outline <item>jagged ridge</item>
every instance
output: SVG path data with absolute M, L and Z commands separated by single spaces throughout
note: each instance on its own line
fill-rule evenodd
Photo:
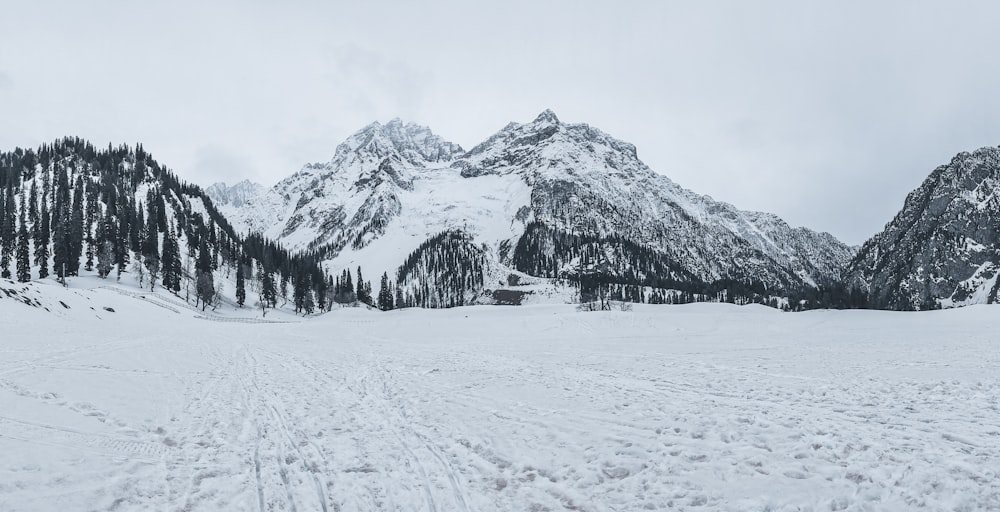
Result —
M 247 228 L 260 230 L 294 248 L 321 250 L 333 271 L 359 264 L 394 275 L 408 253 L 439 232 L 462 231 L 489 251 L 490 275 L 500 278 L 517 269 L 509 249 L 518 243 L 529 224 L 540 224 L 554 233 L 597 237 L 617 237 L 659 254 L 677 271 L 704 285 L 716 282 L 751 283 L 766 294 L 837 283 L 853 250 L 829 235 L 789 226 L 774 215 L 745 211 L 684 189 L 642 164 L 634 147 L 585 124 L 565 124 L 552 111 L 545 111 L 529 124 L 512 123 L 468 152 L 421 127 L 395 120 L 383 125 L 375 122 L 346 139 L 329 163 L 308 165 L 253 201 L 253 208 L 229 208 L 230 216 Z M 566 266 L 579 264 L 568 257 Z

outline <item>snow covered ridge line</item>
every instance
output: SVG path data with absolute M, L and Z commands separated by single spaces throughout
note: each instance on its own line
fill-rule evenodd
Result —
M 857 251 L 825 233 L 792 227 L 773 214 L 744 211 L 682 188 L 640 162 L 636 148 L 585 124 L 565 124 L 547 110 L 530 123 L 512 123 L 467 152 L 433 134 L 429 129 L 397 120 L 365 127 L 339 146 L 331 162 L 309 165 L 253 198 L 254 208 L 228 202 L 224 209 L 235 224 L 262 232 L 296 250 L 314 251 L 334 275 L 362 265 L 368 274 L 388 276 L 398 296 L 420 305 L 491 302 L 498 294 L 518 301 L 577 300 L 584 282 L 601 283 L 625 301 L 675 301 L 696 296 L 714 300 L 789 304 L 793 307 L 861 307 L 885 309 L 932 309 L 998 301 L 1000 265 L 1000 183 L 997 147 L 959 154 L 951 163 L 934 171 L 925 184 L 911 194 L 898 217 Z M 449 231 L 465 233 L 482 253 L 470 267 L 483 269 L 468 279 L 468 264 L 427 274 L 435 277 L 412 280 L 403 262 Z M 512 278 L 531 284 L 531 290 L 507 287 Z M 425 290 L 445 291 L 429 304 Z M 220 199 L 241 194 L 220 186 Z M 558 283 L 575 283 L 576 291 L 561 291 Z M 475 284 L 455 287 L 454 279 Z
M 228 218 L 242 229 L 258 231 L 292 249 L 317 253 L 334 276 L 362 267 L 367 275 L 386 275 L 404 303 L 435 306 L 489 302 L 497 292 L 527 295 L 529 300 L 575 300 L 558 283 L 601 282 L 629 300 L 666 300 L 673 292 L 731 300 L 773 302 L 820 297 L 819 288 L 834 289 L 853 251 L 830 235 L 791 227 L 774 215 L 743 211 L 682 188 L 642 164 L 634 147 L 585 124 L 564 124 L 549 110 L 528 124 L 512 123 L 468 152 L 421 127 L 396 121 L 364 127 L 339 146 L 330 162 L 308 165 L 240 206 L 230 200 L 255 186 L 244 184 L 233 190 L 221 184 L 211 187 Z M 443 233 L 463 233 L 476 256 L 472 265 L 445 253 L 454 249 L 432 247 Z M 405 263 L 416 251 L 439 253 L 451 266 L 430 272 L 411 272 Z M 507 290 L 511 275 L 535 288 L 530 290 Z M 565 241 L 571 237 L 589 245 L 584 251 Z
M 858 254 L 828 234 L 791 227 L 775 215 L 745 211 L 686 190 L 644 166 L 634 147 L 587 125 L 563 123 L 549 110 L 528 124 L 512 123 L 469 152 L 426 129 L 397 120 L 369 125 L 339 146 L 331 162 L 309 165 L 268 190 L 247 181 L 233 187 L 214 185 L 207 191 L 184 183 L 138 146 L 98 150 L 84 140 L 67 138 L 37 149 L 0 153 L 0 276 L 22 281 L 96 274 L 104 278 L 126 276 L 142 287 L 163 287 L 202 309 L 228 304 L 258 309 L 263 317 L 280 303 L 303 315 L 357 300 L 385 309 L 402 306 L 447 307 L 467 304 L 589 301 L 595 296 L 635 302 L 750 301 L 789 308 L 840 307 L 927 309 L 996 302 L 998 294 L 998 160 L 995 147 L 961 155 L 933 173 L 884 232 L 865 244 Z

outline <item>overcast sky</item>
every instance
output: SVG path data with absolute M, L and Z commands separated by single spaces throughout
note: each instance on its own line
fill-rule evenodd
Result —
M 100 145 L 138 142 L 182 178 L 200 184 L 249 178 L 270 185 L 309 162 L 328 161 L 340 141 L 366 124 L 398 117 L 431 127 L 437 133 L 469 149 L 511 121 L 527 122 L 549 107 L 565 122 L 586 122 L 637 146 L 641 160 L 685 187 L 746 209 L 775 212 L 793 224 L 831 232 L 849 244 L 859 243 L 881 229 L 931 170 L 960 151 L 1000 144 L 999 2 L 603 1 L 408 2 L 338 2 L 188 1 L 88 1 L 11 2 L 3 7 L 4 27 L 0 34 L 0 149 L 30 146 L 74 134 Z

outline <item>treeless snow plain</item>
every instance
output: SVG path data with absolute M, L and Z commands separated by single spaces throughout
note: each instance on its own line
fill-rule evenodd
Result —
M 820 311 L 790 314 L 761 307 L 712 304 L 637 306 L 630 312 L 582 313 L 570 306 L 488 307 L 380 312 L 346 308 L 308 321 L 270 314 L 289 323 L 244 323 L 233 317 L 205 319 L 157 294 L 142 300 L 113 291 L 49 288 L 50 312 L 3 298 L 0 306 L 0 510 L 494 511 L 783 510 L 1000 510 L 1000 348 L 996 307 L 980 306 L 933 312 Z

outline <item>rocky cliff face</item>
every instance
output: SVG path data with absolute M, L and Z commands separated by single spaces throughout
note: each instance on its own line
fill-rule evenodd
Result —
M 850 265 L 849 282 L 867 291 L 874 306 L 895 309 L 921 309 L 996 302 L 998 290 L 997 274 L 1000 269 L 1000 147 L 986 147 L 970 153 L 960 153 L 948 164 L 936 168 L 921 186 L 908 195 L 902 209 L 883 231 L 864 244 Z
M 853 252 L 829 234 L 791 227 L 775 215 L 745 211 L 684 189 L 639 161 L 636 148 L 585 124 L 564 124 L 549 110 L 530 123 L 509 125 L 453 164 L 465 178 L 517 174 L 533 189 L 526 219 L 538 221 L 559 231 L 597 236 L 619 236 L 660 251 L 706 282 L 723 279 L 760 282 L 773 289 L 838 281 L 843 267 Z
M 358 131 L 337 147 L 334 157 L 328 162 L 309 164 L 266 191 L 260 191 L 240 204 L 224 203 L 226 211 L 236 224 L 279 241 L 296 251 L 320 249 L 338 252 L 346 247 L 360 248 L 384 233 L 385 227 L 402 212 L 398 194 L 412 189 L 415 176 L 424 168 L 449 164 L 455 156 L 463 152 L 462 148 L 435 135 L 427 128 L 395 119 L 385 124 L 374 123 Z M 208 192 L 213 195 L 217 189 L 213 187 Z
M 213 202 L 216 206 L 226 206 L 239 207 L 265 193 L 266 189 L 264 186 L 247 180 L 243 180 L 231 186 L 221 182 L 211 185 L 204 190 L 212 198 Z

